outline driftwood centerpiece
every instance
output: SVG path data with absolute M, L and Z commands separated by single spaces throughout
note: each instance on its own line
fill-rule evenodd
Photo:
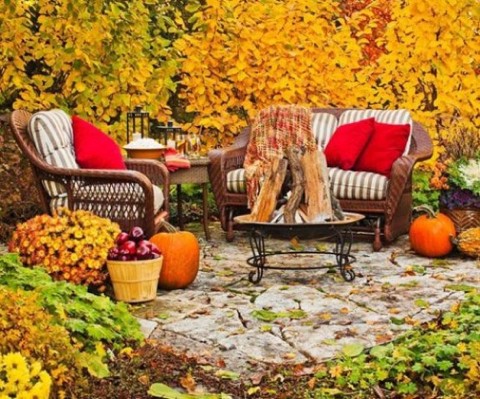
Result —
M 342 218 L 340 209 L 337 202 L 332 200 L 329 186 L 325 155 L 320 151 L 303 153 L 299 148 L 291 147 L 286 151 L 286 158 L 272 162 L 272 168 L 267 173 L 253 207 L 250 216 L 251 221 L 261 222 L 308 223 L 318 223 Z M 282 192 L 287 174 L 287 167 L 289 168 L 291 179 L 289 186 L 290 191 L 284 204 L 279 206 L 282 202 Z
M 318 150 L 311 126 L 311 111 L 307 108 L 295 106 L 272 106 L 259 112 L 253 123 L 244 165 L 246 173 L 248 202 L 251 210 L 250 221 L 254 222 L 317 223 L 342 219 L 341 210 L 330 191 L 326 161 L 323 152 Z M 289 190 L 287 200 L 282 196 Z

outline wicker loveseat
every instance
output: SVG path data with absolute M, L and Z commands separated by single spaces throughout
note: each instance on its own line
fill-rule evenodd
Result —
M 355 110 L 314 108 L 312 112 L 312 126 L 319 148 L 324 149 L 338 126 L 365 118 L 374 117 L 376 121 L 391 124 L 410 124 L 410 135 L 404 153 L 393 164 L 389 177 L 369 172 L 355 171 L 329 167 L 330 186 L 344 211 L 357 212 L 367 216 L 363 225 L 358 227 L 358 233 L 374 234 L 373 249 L 380 250 L 383 241 L 387 243 L 391 242 L 400 235 L 408 232 L 412 210 L 412 173 L 415 163 L 430 158 L 432 154 L 432 141 L 423 127 L 412 119 L 406 110 Z M 228 148 L 211 150 L 209 154 L 210 163 L 209 174 L 216 203 L 220 212 L 221 225 L 225 232 L 227 240 L 233 240 L 235 225 L 233 219 L 235 215 L 248 212 L 244 169 L 243 164 L 249 137 L 250 127 L 246 127 L 236 138 L 233 144 Z

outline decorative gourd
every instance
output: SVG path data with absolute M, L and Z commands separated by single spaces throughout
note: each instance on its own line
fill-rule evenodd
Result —
M 409 234 L 411 247 L 414 251 L 420 255 L 433 258 L 447 255 L 452 251 L 453 247 L 452 239 L 456 236 L 456 232 L 454 224 L 449 217 L 441 213 L 436 213 L 430 208 L 426 206 L 421 206 L 414 209 L 418 211 L 424 211 L 427 213 L 415 219 L 411 225 Z
M 474 228 L 470 228 L 460 233 L 455 241 L 456 244 L 459 251 L 469 256 L 474 257 L 480 258 L 480 227 L 476 227 Z
M 151 237 L 149 241 L 155 244 L 160 250 L 163 255 L 163 264 L 158 284 L 159 288 L 170 290 L 174 289 L 185 288 L 195 280 L 199 269 L 200 251 L 200 247 L 197 238 L 192 233 L 185 231 L 169 232 L 158 233 Z

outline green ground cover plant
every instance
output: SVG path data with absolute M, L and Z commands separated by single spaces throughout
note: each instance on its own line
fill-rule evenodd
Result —
M 15 289 L 33 292 L 37 293 L 38 303 L 52 315 L 52 321 L 56 324 L 60 325 L 67 329 L 74 340 L 82 344 L 83 348 L 88 351 L 95 351 L 97 343 L 103 343 L 115 349 L 120 349 L 126 346 L 140 343 L 143 337 L 140 331 L 139 323 L 129 312 L 126 304 L 121 302 L 115 303 L 108 296 L 90 293 L 85 286 L 74 285 L 70 283 L 53 281 L 49 275 L 41 268 L 29 268 L 22 265 L 17 254 L 7 254 L 0 257 L 0 285 Z

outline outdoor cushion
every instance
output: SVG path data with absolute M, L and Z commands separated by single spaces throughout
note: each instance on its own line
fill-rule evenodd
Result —
M 116 169 L 125 170 L 126 168 L 120 149 L 116 142 L 106 134 L 90 123 L 77 116 L 72 116 L 73 134 L 73 139 L 76 161 L 81 168 L 98 169 Z
M 113 201 L 124 204 L 136 199 L 138 198 L 132 198 L 132 193 L 127 193 L 124 191 L 118 189 L 119 184 L 112 183 L 112 184 L 95 185 L 97 199 L 104 197 L 104 202 L 109 203 Z M 164 197 L 162 189 L 154 184 L 153 186 L 154 202 L 154 212 L 156 213 L 161 207 L 164 201 Z M 68 207 L 68 199 L 65 193 L 50 200 L 50 208 L 52 212 L 59 207 Z M 92 187 L 80 187 L 78 193 L 74 196 L 84 199 L 88 202 L 91 195 Z M 140 198 L 143 198 L 143 190 L 139 187 L 136 193 Z M 91 210 L 93 207 L 93 203 L 89 209 L 88 205 L 81 209 Z M 118 215 L 119 219 L 126 215 Z M 136 211 L 131 213 L 138 213 L 138 210 L 131 208 Z M 114 205 L 109 205 L 110 207 L 114 207 Z
M 75 160 L 73 145 L 73 131 L 70 117 L 63 111 L 59 109 L 55 109 L 47 111 L 41 111 L 34 114 L 31 119 L 28 125 L 28 131 L 37 150 L 46 163 L 54 166 L 66 168 L 77 168 L 79 167 Z M 58 183 L 51 181 L 43 180 L 42 183 L 50 196 L 54 197 L 66 192 L 64 186 Z
M 334 194 L 339 199 L 377 200 L 382 200 L 386 198 L 386 193 L 389 180 L 384 176 L 379 174 L 367 172 L 345 171 L 338 168 L 328 168 L 330 184 Z M 245 169 L 237 169 L 227 174 L 227 191 L 235 193 L 246 193 L 245 174 Z
M 324 150 L 327 144 L 337 128 L 338 124 L 338 120 L 334 115 L 327 113 L 318 112 L 312 114 L 312 130 L 319 149 Z
M 410 146 L 412 131 L 412 124 L 413 122 L 409 112 L 405 109 L 391 110 L 378 110 L 369 109 L 365 110 L 347 110 L 340 115 L 339 121 L 339 125 L 350 123 L 367 118 L 374 117 L 376 121 L 381 123 L 402 125 L 406 124 L 410 125 L 409 135 L 402 155 L 408 154 Z
M 242 169 L 237 169 L 232 171 L 227 174 L 227 191 L 235 193 L 246 193 L 246 184 L 245 169 L 241 168 Z
M 371 138 L 355 164 L 354 170 L 378 173 L 383 175 L 389 178 L 393 163 L 402 155 L 409 136 L 410 128 L 408 124 L 401 125 L 393 124 L 388 124 L 375 122 L 375 128 Z
M 336 198 L 341 199 L 370 200 L 385 200 L 389 180 L 384 176 L 376 173 L 352 171 L 347 171 L 336 168 L 329 168 L 328 170 L 331 189 Z
M 374 131 L 374 117 L 342 125 L 337 128 L 327 145 L 324 152 L 329 167 L 338 167 L 344 170 L 351 170 L 360 155 L 361 154 Z

